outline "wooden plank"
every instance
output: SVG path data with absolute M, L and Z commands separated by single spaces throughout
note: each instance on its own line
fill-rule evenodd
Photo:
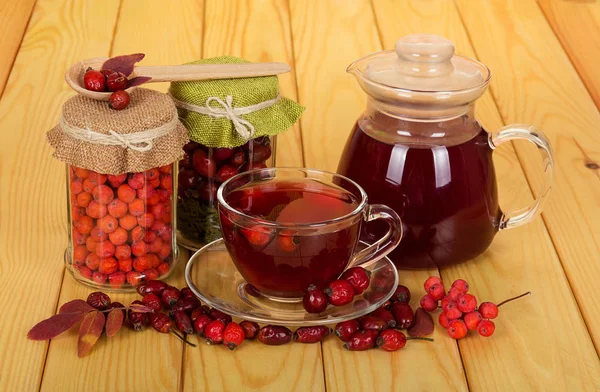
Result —
M 37 4 L 20 50 L 17 55 L 0 104 L 0 132 L 3 136 L 0 145 L 0 203 L 2 210 L 0 217 L 0 298 L 5 305 L 4 313 L 8 320 L 0 337 L 0 346 L 5 354 L 0 362 L 0 379 L 7 390 L 34 390 L 38 388 L 42 374 L 48 343 L 28 341 L 24 335 L 36 322 L 54 313 L 64 270 L 63 255 L 67 240 L 66 221 L 65 172 L 64 165 L 53 159 L 43 134 L 56 124 L 61 103 L 73 93 L 63 80 L 64 71 L 76 60 L 107 52 L 118 7 L 118 1 L 110 0 L 101 3 L 39 0 Z M 90 14 L 98 16 L 88 20 L 85 16 Z M 97 37 L 92 42 L 85 39 L 90 36 Z
M 112 339 L 102 338 L 91 354 L 83 360 L 77 358 L 75 337 L 67 337 L 51 344 L 42 386 L 43 390 L 84 390 L 93 384 L 97 390 L 175 390 L 182 387 L 182 343 L 173 336 L 160 334 L 151 329 L 140 333 L 127 329 Z M 144 2 L 144 7 L 134 1 L 122 2 L 111 54 L 146 53 L 145 64 L 168 64 L 188 62 L 201 56 L 203 9 L 202 1 L 188 0 L 173 4 L 155 0 Z M 66 273 L 60 299 L 61 303 L 74 298 L 85 298 L 92 290 L 80 285 Z M 169 283 L 184 288 L 183 267 L 187 260 L 187 252 L 181 252 L 178 271 L 169 279 Z M 140 296 L 134 294 L 111 295 L 126 305 Z M 168 87 L 165 83 L 147 85 L 165 92 Z
M 113 339 L 102 336 L 88 356 L 82 359 L 77 357 L 77 327 L 52 342 L 51 341 L 40 391 L 81 391 L 85 390 L 104 391 L 135 391 L 139 390 L 158 391 L 171 391 L 181 389 L 182 342 L 172 335 L 158 333 L 148 326 L 144 331 L 136 332 L 125 326 Z M 61 304 L 75 298 L 86 298 L 93 290 L 78 283 L 66 272 L 59 302 Z M 179 258 L 177 270 L 167 282 L 178 287 L 184 287 L 183 269 L 187 259 L 187 251 Z M 117 301 L 127 305 L 141 297 L 136 294 L 108 293 L 113 301 Z
M 548 136 L 554 146 L 556 165 L 555 184 L 543 215 L 574 292 L 596 345 L 600 342 L 600 313 L 597 301 L 588 295 L 588 289 L 600 276 L 600 212 L 596 195 L 600 194 L 600 180 L 595 164 L 600 162 L 600 155 L 594 147 L 600 143 L 598 128 L 600 115 L 584 86 L 538 7 L 533 1 L 517 2 L 497 2 L 473 5 L 469 2 L 457 2 L 479 57 L 495 71 L 496 82 L 491 87 L 503 118 L 508 122 L 530 123 L 540 127 Z M 535 155 L 525 153 L 523 143 L 518 143 L 517 150 L 533 190 L 537 191 L 541 184 L 539 158 Z M 489 25 L 503 26 L 497 30 Z
M 16 55 L 20 45 L 35 4 L 35 0 L 24 0 L 20 1 L 5 1 L 0 4 L 0 24 L 3 28 L 3 32 L 0 36 L 0 52 L 2 55 L 0 58 L 0 97 L 3 92 Z
M 448 337 L 446 331 L 438 325 L 436 320 L 436 326 L 433 336 L 434 342 L 411 341 L 400 351 L 392 353 L 374 349 L 364 352 L 350 352 L 343 349 L 343 343 L 334 337 L 323 342 L 323 355 L 325 366 L 327 387 L 328 391 L 433 391 L 437 389 L 444 391 L 467 391 L 468 387 L 460 355 L 455 342 Z M 400 283 L 408 287 L 413 295 L 410 303 L 414 310 L 418 308 L 424 281 L 427 277 L 438 272 L 437 271 L 400 271 Z
M 237 56 L 253 62 L 268 61 L 284 62 L 292 66 L 292 71 L 279 76 L 279 84 L 282 95 L 297 101 L 296 83 L 289 17 L 289 9 L 286 1 L 280 0 L 260 0 L 249 2 L 227 1 L 208 1 L 206 11 L 207 28 L 205 34 L 203 58 L 227 55 Z M 290 166 L 303 167 L 303 156 L 301 132 L 299 122 L 289 130 L 278 136 L 277 144 L 276 165 L 280 167 Z
M 599 140 L 597 129 L 600 117 L 584 87 L 534 1 L 511 1 L 479 2 L 457 1 L 458 8 L 479 58 L 491 68 L 495 78 L 491 88 L 504 121 L 535 124 L 545 131 L 554 146 L 556 165 L 555 187 L 544 212 L 544 220 L 592 336 L 598 345 L 598 304 L 588 290 L 600 276 L 598 245 L 599 240 L 597 199 L 586 196 L 600 194 L 598 175 L 584 166 L 586 154 Z M 538 220 L 527 227 L 501 233 L 494 244 L 490 257 L 508 274 L 504 276 L 492 271 L 490 263 L 477 264 L 477 270 L 468 270 L 469 264 L 449 271 L 448 276 L 454 278 L 463 275 L 487 282 L 480 290 L 490 290 L 481 297 L 499 301 L 509 293 L 498 295 L 498 288 L 508 287 L 515 292 L 532 290 L 536 296 L 506 309 L 499 325 L 507 334 L 498 336 L 493 341 L 465 341 L 460 347 L 472 348 L 472 360 L 465 363 L 470 384 L 486 389 L 491 381 L 481 367 L 483 356 L 495 366 L 502 367 L 512 378 L 500 380 L 508 385 L 527 385 L 544 388 L 581 390 L 598 388 L 600 382 L 598 358 L 575 303 L 568 291 L 564 274 L 558 271 L 556 258 Z M 516 149 L 532 189 L 536 192 L 541 185 L 539 156 L 523 143 L 516 143 Z M 497 242 L 513 237 L 514 242 L 505 242 L 511 249 L 512 257 L 501 256 Z M 504 355 L 487 355 L 492 348 L 505 351 Z M 569 331 L 569 339 L 562 337 L 556 330 Z M 533 330 L 531 325 L 552 325 Z M 517 256 L 521 266 L 512 262 Z M 521 341 L 519 346 L 511 343 Z M 517 321 L 521 328 L 516 330 Z
M 600 61 L 600 41 L 596 38 L 600 36 L 600 1 L 595 1 L 537 0 L 548 21 L 579 74 L 595 102 L 597 107 L 600 108 L 600 76 L 595 65 Z
M 306 166 L 335 171 L 342 149 L 355 121 L 365 107 L 366 97 L 350 75 L 345 74 L 346 67 L 354 60 L 368 53 L 381 50 L 380 44 L 371 8 L 368 1 L 345 2 L 341 1 L 316 2 L 291 1 L 292 25 L 300 102 L 309 108 L 302 121 L 306 161 Z M 414 342 L 400 352 L 388 353 L 377 351 L 353 353 L 344 350 L 340 341 L 336 339 L 329 339 L 322 345 L 328 391 L 393 390 L 468 390 L 456 342 L 443 337 L 438 329 L 435 344 L 422 344 Z M 426 277 L 438 271 L 426 271 L 402 272 L 400 281 L 415 292 L 414 305 L 419 301 L 419 289 Z
M 233 353 L 223 346 L 206 346 L 203 339 L 197 338 L 200 349 L 188 348 L 185 355 L 185 390 L 270 390 L 274 391 L 293 390 L 324 390 L 324 384 L 320 345 L 293 344 L 277 347 L 264 346 L 257 342 L 247 342 Z M 233 55 L 252 61 L 281 61 L 293 65 L 293 58 L 288 7 L 285 0 L 264 0 L 249 2 L 210 0 L 206 2 L 206 23 L 203 58 L 225 55 Z M 299 126 L 297 125 L 278 138 L 277 166 L 302 166 L 302 149 Z M 293 71 L 279 77 L 282 94 L 292 99 L 297 98 Z

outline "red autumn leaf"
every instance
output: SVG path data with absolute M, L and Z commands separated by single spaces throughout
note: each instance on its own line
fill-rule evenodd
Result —
M 87 313 L 96 309 L 91 306 L 85 301 L 80 299 L 76 299 L 66 303 L 61 306 L 59 310 L 59 314 L 68 313 L 79 312 L 83 312 Z
M 154 312 L 154 309 L 151 308 L 147 306 L 139 304 L 130 304 L 129 309 L 139 313 L 149 313 Z
M 143 84 L 151 80 L 152 79 L 151 77 L 143 76 L 137 76 L 135 77 L 127 80 L 127 88 L 132 87 L 138 86 Z
M 80 326 L 78 340 L 78 357 L 83 357 L 89 353 L 101 335 L 105 324 L 105 317 L 103 313 L 98 311 L 94 311 L 86 314 Z
M 33 327 L 28 333 L 28 338 L 32 340 L 48 340 L 53 338 L 66 331 L 84 318 L 86 312 L 74 312 L 72 313 L 68 313 L 58 314 L 40 322 Z
M 421 337 L 429 335 L 433 333 L 434 329 L 434 324 L 430 314 L 423 309 L 418 307 L 414 315 L 414 320 L 412 325 L 407 331 L 408 335 L 412 337 Z
M 111 70 L 116 72 L 120 72 L 128 76 L 132 73 L 134 68 L 134 64 L 142 60 L 146 54 L 138 53 L 137 54 L 123 55 L 114 57 L 107 60 L 102 66 L 101 70 Z
M 124 315 L 122 310 L 118 309 L 112 309 L 108 314 L 106 321 L 106 327 L 105 325 L 106 333 L 107 337 L 112 337 L 116 335 L 120 329 L 123 323 L 124 319 Z

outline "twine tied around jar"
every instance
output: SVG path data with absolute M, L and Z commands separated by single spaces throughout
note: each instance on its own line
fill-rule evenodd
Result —
M 215 96 L 209 97 L 206 101 L 205 106 L 201 106 L 182 101 L 172 97 L 174 102 L 177 107 L 216 118 L 226 118 L 232 122 L 235 130 L 240 136 L 247 140 L 253 137 L 255 133 L 255 128 L 252 123 L 242 118 L 241 115 L 249 114 L 271 106 L 277 103 L 281 98 L 280 94 L 274 98 L 257 104 L 243 107 L 233 107 L 233 95 L 227 95 L 224 102 L 221 98 Z M 211 106 L 212 102 L 217 103 L 221 107 Z
M 63 106 L 58 123 L 46 134 L 47 141 L 54 150 L 53 156 L 67 164 L 109 175 L 119 175 L 125 173 L 139 173 L 153 168 L 169 165 L 183 156 L 183 147 L 189 140 L 187 131 L 178 118 L 178 111 L 170 97 L 166 94 L 143 88 L 137 88 L 131 95 L 130 105 L 124 110 L 118 111 L 111 109 L 107 103 L 76 95 L 67 100 Z
M 58 121 L 64 133 L 76 139 L 96 144 L 111 146 L 121 146 L 139 152 L 147 152 L 153 148 L 153 140 L 163 136 L 169 133 L 176 127 L 179 122 L 177 111 L 175 109 L 171 120 L 157 127 L 140 132 L 127 134 L 122 134 L 118 133 L 113 130 L 108 130 L 108 134 L 99 133 L 94 131 L 88 127 L 82 128 L 71 125 L 65 119 L 63 114 Z

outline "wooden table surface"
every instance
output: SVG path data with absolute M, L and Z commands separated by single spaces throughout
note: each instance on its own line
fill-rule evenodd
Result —
M 15 391 L 269 390 L 274 391 L 502 390 L 571 391 L 600 390 L 600 111 L 600 1 L 596 0 L 373 0 L 333 1 L 265 0 L 138 0 L 4 0 L 0 2 L 0 253 L 0 302 L 3 306 L 0 339 L 0 390 Z M 279 78 L 283 94 L 308 107 L 299 124 L 279 139 L 277 164 L 334 170 L 353 123 L 365 106 L 365 95 L 345 69 L 350 62 L 368 53 L 392 48 L 397 38 L 415 32 L 432 32 L 452 39 L 458 53 L 477 58 L 492 69 L 491 89 L 477 102 L 477 116 L 489 131 L 510 123 L 527 123 L 541 128 L 550 138 L 556 157 L 555 183 L 542 217 L 523 227 L 500 232 L 487 252 L 471 262 L 443 270 L 400 271 L 401 281 L 414 292 L 416 306 L 426 276 L 439 273 L 447 281 L 465 277 L 480 300 L 498 301 L 530 289 L 534 295 L 502 308 L 494 337 L 485 339 L 475 335 L 455 342 L 437 325 L 434 343 L 411 343 L 401 352 L 346 352 L 334 337 L 322 344 L 269 347 L 251 341 L 232 353 L 223 346 L 184 347 L 177 339 L 151 331 L 135 333 L 127 329 L 108 342 L 104 336 L 88 358 L 77 359 L 75 331 L 47 343 L 26 340 L 28 328 L 56 312 L 58 304 L 87 296 L 90 291 L 64 272 L 63 257 L 67 236 L 64 165 L 53 159 L 44 135 L 57 121 L 61 104 L 73 94 L 62 78 L 67 66 L 82 58 L 138 52 L 146 53 L 144 64 L 175 64 L 229 53 L 253 61 L 282 61 L 291 64 L 294 71 Z M 531 145 L 521 142 L 501 147 L 495 155 L 502 207 L 507 210 L 526 206 L 541 187 L 541 161 Z M 127 303 L 136 296 L 121 294 L 112 298 Z M 184 285 L 181 270 L 170 283 Z M 151 86 L 166 92 L 167 84 Z

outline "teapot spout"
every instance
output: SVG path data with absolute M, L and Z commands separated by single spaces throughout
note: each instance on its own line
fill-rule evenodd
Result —
M 364 61 L 364 57 L 353 62 L 346 68 L 346 72 L 353 75 L 358 79 L 359 79 L 365 76 L 364 75 L 363 71 L 365 66 Z

